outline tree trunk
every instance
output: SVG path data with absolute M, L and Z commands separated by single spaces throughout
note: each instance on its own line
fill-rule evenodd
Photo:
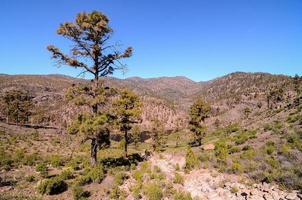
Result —
M 127 152 L 128 154 L 128 133 L 126 129 L 125 133 L 124 137 L 125 136 L 124 154 L 124 157 L 127 157 L 128 156 Z
M 96 139 L 92 139 L 91 142 L 91 163 L 94 167 L 97 163 L 97 149 L 98 145 L 97 144 Z

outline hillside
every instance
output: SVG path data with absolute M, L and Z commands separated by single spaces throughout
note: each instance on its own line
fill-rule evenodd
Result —
M 90 199 L 118 199 L 122 196 L 128 199 L 153 199 L 149 197 L 157 194 L 161 198 L 180 200 L 192 200 L 191 196 L 196 198 L 215 199 L 301 199 L 302 183 L 301 159 L 302 155 L 302 115 L 301 96 L 295 91 L 301 87 L 301 82 L 295 86 L 292 77 L 262 73 L 250 73 L 236 72 L 207 82 L 198 83 L 184 77 L 165 77 L 145 79 L 136 77 L 124 79 L 108 78 L 104 80 L 105 85 L 121 88 L 126 87 L 138 94 L 143 102 L 141 130 L 138 146 L 131 142 L 129 149 L 130 157 L 125 160 L 122 156 L 123 139 L 113 138 L 110 149 L 100 149 L 98 156 L 104 171 L 98 172 L 100 181 L 94 181 L 89 171 L 97 170 L 89 166 L 89 143 L 81 144 L 71 136 L 66 134 L 65 128 L 78 111 L 64 100 L 64 91 L 73 84 L 80 83 L 84 84 L 89 81 L 60 75 L 0 75 L 0 93 L 13 89 L 20 89 L 28 92 L 32 96 L 36 106 L 31 120 L 32 124 L 44 125 L 48 127 L 22 127 L 4 123 L 6 109 L 1 109 L 2 122 L 0 122 L 0 152 L 2 185 L 0 191 L 8 195 L 7 199 L 25 199 L 30 196 L 40 196 L 31 192 L 43 179 L 56 181 L 51 177 L 64 178 L 63 182 L 69 186 L 80 181 L 82 189 L 89 192 Z M 210 116 L 205 121 L 206 133 L 202 140 L 202 146 L 189 148 L 188 145 L 194 138 L 188 128 L 188 109 L 199 96 L 210 102 L 211 108 Z M 150 122 L 155 116 L 162 120 L 165 126 L 162 149 L 153 153 L 149 158 L 146 153 L 153 148 L 150 137 Z M 76 191 L 66 188 L 57 195 L 42 195 L 43 199 L 66 199 Z M 36 167 L 46 163 L 43 169 Z M 26 173 L 26 178 L 20 174 Z

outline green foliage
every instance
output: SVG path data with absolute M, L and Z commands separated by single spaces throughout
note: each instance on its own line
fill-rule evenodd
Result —
M 199 162 L 191 148 L 189 147 L 187 150 L 186 156 L 185 158 L 186 162 L 185 169 L 189 171 L 192 170 L 199 165 Z
M 25 177 L 27 178 L 25 178 L 27 182 L 34 182 L 35 180 L 35 176 L 31 175 L 27 176 Z
M 134 93 L 127 89 L 124 89 L 119 92 L 119 97 L 113 102 L 114 110 L 114 114 L 116 119 L 116 123 L 119 127 L 120 131 L 124 133 L 124 138 L 125 144 L 124 148 L 125 150 L 125 154 L 127 157 L 127 147 L 130 141 L 129 142 L 129 137 L 128 133 L 132 128 L 133 124 L 138 122 L 141 112 L 141 106 L 142 104 L 138 96 L 134 94 Z
M 62 180 L 68 180 L 74 178 L 73 173 L 74 172 L 70 169 L 65 169 L 59 174 L 61 175 L 59 175 Z
M 141 197 L 142 183 L 140 182 L 130 187 L 130 191 L 132 192 L 132 196 L 133 196 L 135 200 L 141 199 Z
M 143 189 L 144 191 L 144 193 L 148 199 L 149 200 L 161 200 L 163 196 L 163 193 L 161 188 L 158 184 L 154 183 L 150 183 L 150 184 L 145 185 Z
M 228 154 L 228 148 L 225 142 L 223 141 L 219 141 L 215 143 L 215 153 L 216 157 L 222 160 L 225 160 L 227 158 Z
M 0 148 L 0 167 L 5 169 L 6 170 L 12 169 L 11 168 L 13 164 L 13 161 L 10 155 L 2 148 Z
M 63 166 L 64 162 L 65 159 L 60 156 L 61 155 L 51 155 L 49 159 L 50 164 L 54 167 L 58 167 Z
M 138 125 L 134 125 L 132 128 L 131 135 L 131 137 L 136 148 L 138 148 L 138 145 L 140 141 L 140 135 L 141 131 L 139 126 Z
M 232 187 L 230 191 L 232 192 L 230 193 L 237 193 L 239 191 L 237 187 Z
M 242 173 L 243 172 L 243 168 L 241 164 L 237 161 L 238 162 L 233 162 L 231 166 L 231 172 L 237 174 L 238 173 Z
M 236 145 L 240 145 L 243 144 L 250 139 L 252 139 L 256 138 L 256 131 L 252 130 L 244 130 L 246 131 L 242 131 L 238 134 L 234 136 L 234 140 Z
M 201 139 L 204 137 L 205 133 L 205 129 L 206 129 L 205 125 L 200 124 L 205 121 L 206 118 L 208 118 L 210 113 L 211 109 L 210 105 L 202 99 L 198 99 L 190 108 L 189 113 L 190 116 L 189 125 L 190 130 L 194 133 L 195 137 L 195 141 L 196 141 L 198 145 L 201 145 Z
M 42 177 L 47 177 L 48 175 L 48 168 L 46 164 L 44 163 L 40 163 L 36 165 L 36 171 L 40 173 Z
M 174 194 L 173 199 L 176 200 L 193 200 L 190 193 L 188 191 L 188 193 L 180 191 L 178 191 Z
M 275 151 L 275 146 L 274 142 L 270 141 L 266 143 L 265 148 L 266 153 L 270 155 Z
M 117 186 L 114 186 L 111 190 L 109 195 L 110 199 L 117 200 L 124 200 L 126 197 L 126 193 Z
M 157 118 L 156 118 L 152 120 L 152 128 L 151 132 L 152 143 L 153 151 L 158 151 L 162 149 L 166 144 L 167 140 L 165 133 L 164 125 L 162 121 Z
M 133 178 L 137 181 L 142 182 L 143 177 L 144 173 L 140 170 L 137 170 L 133 172 Z
M 72 193 L 73 197 L 74 200 L 84 200 L 88 199 L 89 195 L 90 197 L 90 192 L 86 191 L 80 186 L 76 184 L 75 184 L 72 189 Z
M 223 129 L 223 131 L 225 134 L 226 135 L 230 135 L 232 133 L 236 132 L 240 130 L 240 128 L 239 124 L 235 123 L 231 123 L 233 124 L 230 124 Z
M 121 173 L 117 173 L 114 178 L 114 183 L 119 186 L 120 184 L 121 186 L 128 177 L 125 173 L 119 172 Z
M 174 180 L 173 181 L 174 183 L 183 185 L 184 183 L 184 179 L 179 173 L 175 173 Z
M 29 92 L 18 90 L 12 90 L 5 92 L 5 93 L 3 97 L 3 101 L 5 104 L 6 111 L 7 117 L 7 122 L 12 121 L 18 124 L 20 122 L 24 123 L 28 122 L 29 118 L 29 117 L 32 113 L 33 106 L 32 99 L 28 93 Z
M 50 195 L 59 194 L 67 190 L 68 187 L 66 183 L 59 177 L 55 177 L 53 178 L 48 179 L 41 181 L 37 188 L 37 189 L 40 194 L 46 194 Z
M 100 165 L 96 165 L 96 166 L 85 169 L 84 175 L 79 178 L 78 177 L 78 181 L 80 185 L 84 185 L 92 182 L 96 182 L 100 183 L 104 178 L 105 177 L 103 169 L 104 168 Z

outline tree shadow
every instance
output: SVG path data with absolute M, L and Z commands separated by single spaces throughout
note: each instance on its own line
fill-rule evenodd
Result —
M 127 157 L 109 158 L 104 159 L 100 161 L 102 165 L 106 168 L 110 168 L 124 166 L 131 166 L 131 164 L 138 165 L 138 163 L 144 161 L 145 159 L 144 157 L 137 153 L 133 153 L 135 154 L 132 154 Z

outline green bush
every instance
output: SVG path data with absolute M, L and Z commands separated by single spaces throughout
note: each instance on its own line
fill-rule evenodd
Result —
M 91 168 L 86 168 L 84 171 L 84 175 L 81 176 L 77 178 L 77 181 L 79 185 L 83 185 L 88 184 L 92 182 L 96 182 L 100 183 L 104 178 L 105 176 L 102 165 L 97 165 Z
M 185 159 L 186 160 L 185 169 L 189 171 L 194 169 L 194 168 L 198 166 L 199 163 L 198 160 L 195 155 L 191 148 L 189 147 L 187 150 L 187 151 Z
M 124 200 L 126 197 L 126 193 L 117 186 L 116 186 L 112 188 L 109 195 L 110 199 L 117 200 Z
M 215 156 L 220 159 L 223 160 L 225 160 L 227 158 L 228 154 L 228 149 L 226 143 L 223 141 L 219 141 L 215 143 L 215 147 L 214 152 L 215 150 Z
M 241 173 L 243 172 L 243 168 L 241 164 L 238 162 L 233 162 L 231 166 L 231 172 L 236 174 Z
M 275 150 L 275 146 L 274 142 L 270 141 L 266 143 L 265 148 L 266 153 L 269 155 L 273 154 L 273 153 Z
M 173 197 L 174 200 L 192 200 L 191 194 L 188 192 L 188 193 L 180 191 L 179 191 L 175 193 Z
M 73 175 L 73 171 L 70 169 L 66 169 L 62 171 L 59 176 L 64 180 L 68 180 L 73 178 L 74 176 Z
M 7 153 L 7 151 L 6 153 L 2 147 L 0 150 L 0 167 L 6 169 L 4 170 L 9 170 L 11 169 L 13 165 L 13 161 L 11 157 L 12 156 Z
M 34 182 L 35 180 L 35 176 L 31 175 L 30 175 L 25 178 L 27 182 Z
M 137 181 L 142 182 L 143 175 L 144 175 L 142 171 L 141 170 L 137 170 L 133 172 L 133 178 Z
M 54 167 L 58 167 L 63 166 L 64 162 L 64 158 L 60 157 L 62 156 L 57 155 L 54 155 L 50 156 L 49 160 L 50 164 Z
M 74 200 L 84 200 L 88 199 L 89 195 L 90 197 L 90 192 L 86 191 L 84 191 L 84 189 L 78 185 L 76 183 L 75 185 L 72 189 L 72 193 L 73 197 Z
M 54 177 L 54 178 L 47 179 L 42 181 L 38 186 L 37 188 L 39 193 L 42 194 L 46 194 L 50 195 L 59 194 L 67 190 L 68 186 L 62 179 L 58 177 Z
M 237 193 L 239 191 L 237 187 L 232 187 L 230 191 L 232 192 L 230 193 Z
M 161 188 L 158 184 L 154 183 L 150 183 L 150 184 L 145 185 L 144 189 L 144 193 L 148 199 L 149 200 L 161 200 L 163 196 L 163 193 Z
M 136 184 L 132 186 L 131 185 L 130 191 L 132 192 L 132 196 L 133 196 L 135 200 L 140 199 L 141 199 L 141 195 L 142 183 L 138 183 Z
M 42 160 L 38 154 L 36 153 L 32 153 L 34 154 L 25 155 L 23 159 L 23 163 L 24 165 L 33 166 L 35 165 L 37 161 Z
M 36 165 L 36 171 L 40 173 L 42 177 L 47 177 L 48 175 L 48 169 L 46 164 L 44 163 L 40 163 Z
M 230 155 L 231 154 L 235 153 L 240 152 L 241 149 L 240 148 L 236 146 L 232 146 L 229 150 Z
M 174 180 L 173 181 L 174 183 L 183 185 L 184 183 L 184 179 L 179 173 L 175 173 Z
M 114 183 L 117 185 L 122 185 L 124 182 L 128 177 L 125 173 L 119 172 L 121 173 L 117 173 L 114 178 Z

